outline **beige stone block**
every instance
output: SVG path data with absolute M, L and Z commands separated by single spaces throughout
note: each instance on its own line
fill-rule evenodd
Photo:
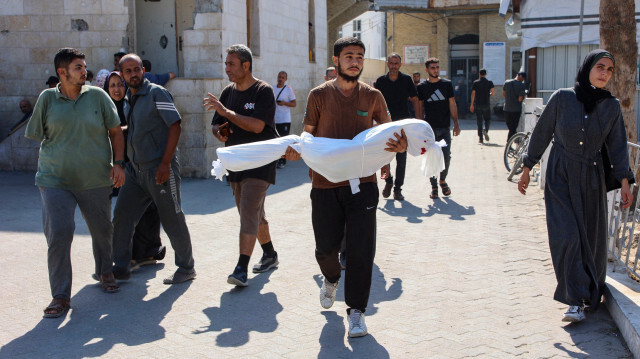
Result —
M 64 13 L 68 15 L 77 15 L 98 14 L 102 14 L 102 0 L 64 0 Z
M 14 79 L 21 79 L 24 73 L 25 65 L 24 63 L 20 63 L 16 62 L 18 63 L 6 64 L 0 67 L 0 78 L 5 80 Z
M 52 15 L 60 15 L 64 14 L 65 8 L 65 0 L 24 0 L 24 15 L 41 15 L 45 14 Z
M 101 40 L 100 47 L 117 47 L 121 45 L 123 41 L 123 37 L 126 35 L 124 31 L 105 31 L 100 33 Z
M 30 19 L 30 30 L 39 32 L 44 31 L 52 31 L 52 17 L 50 16 L 31 16 Z
M 80 33 L 79 31 L 80 41 L 80 46 L 83 47 L 100 47 L 102 42 L 102 34 L 101 32 L 93 31 L 81 31 Z
M 7 33 L 0 33 L 0 48 L 4 48 L 2 49 L 13 47 L 22 47 L 21 34 L 16 32 L 9 32 Z
M 174 97 L 174 102 L 178 111 L 182 114 L 198 114 L 204 112 L 203 102 L 204 94 L 198 93 L 191 93 L 188 97 L 182 96 L 178 96 Z
M 24 13 L 23 8 L 24 10 L 23 1 L 24 0 L 3 0 L 2 2 L 2 6 L 0 6 L 0 15 L 23 15 Z
M 218 30 L 222 29 L 222 13 L 199 13 L 195 15 L 194 25 L 193 29 L 198 30 Z
M 215 62 L 224 63 L 223 55 L 226 59 L 226 53 L 222 50 L 221 46 L 207 46 L 205 47 L 200 47 L 198 54 L 198 60 L 202 61 L 211 62 Z
M 176 78 L 169 82 L 166 87 L 172 95 L 177 97 L 182 96 L 189 96 L 194 94 L 195 88 L 195 84 L 196 80 L 190 79 L 180 78 Z
M 18 16 L 9 16 L 5 17 L 6 21 L 6 28 L 10 31 L 30 31 L 31 29 L 30 20 L 30 16 L 24 16 L 20 15 Z
M 31 62 L 26 58 L 28 49 L 20 47 L 3 47 L 0 53 L 0 63 L 3 63 L 3 66 L 5 66 L 9 63 Z M 3 37 L 0 35 L 0 39 Z
M 61 15 L 58 15 L 54 16 L 50 16 L 51 20 L 51 30 L 54 31 L 60 32 L 61 31 L 71 31 L 71 16 Z
M 31 48 L 27 49 L 31 60 L 31 62 L 38 63 L 50 63 L 53 69 L 53 61 L 56 54 L 58 50 L 57 48 L 47 47 L 39 47 L 37 48 Z
M 107 31 L 112 30 L 112 16 L 98 15 L 93 15 L 89 16 L 78 16 L 78 18 L 82 18 L 88 23 L 90 31 Z
M 180 139 L 181 148 L 204 148 L 205 142 L 205 137 L 202 131 L 198 132 L 192 131 L 188 132 L 182 131 Z M 182 125 L 184 130 L 185 125 L 185 121 L 183 118 Z
M 183 46 L 200 46 L 208 44 L 208 35 L 206 31 L 192 30 L 185 30 L 183 34 L 184 41 Z
M 100 0 L 102 4 L 102 14 L 116 14 L 120 15 L 124 14 L 128 14 L 127 0 Z
M 222 46 L 222 31 L 213 31 L 209 33 L 208 40 L 208 44 L 211 45 Z
M 119 51 L 119 47 L 101 47 L 92 49 L 92 58 L 91 63 L 87 63 L 87 66 L 92 69 L 95 69 L 94 74 L 101 69 L 105 68 L 109 70 L 113 69 L 113 54 Z
M 113 15 L 109 16 L 111 22 L 111 26 L 112 26 L 111 30 L 119 30 L 126 31 L 127 27 L 129 23 L 129 17 L 126 13 L 125 15 Z

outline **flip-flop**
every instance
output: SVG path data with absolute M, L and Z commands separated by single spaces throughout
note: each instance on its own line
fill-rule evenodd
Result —
M 444 196 L 449 196 L 451 194 L 451 190 L 446 182 L 441 182 L 440 185 L 441 189 Z
M 109 274 L 101 274 L 100 276 L 100 280 L 101 286 L 104 292 L 107 293 L 116 293 L 120 291 L 120 288 L 115 279 L 112 273 L 107 273 Z
M 70 306 L 70 302 L 68 299 L 60 298 L 53 298 L 49 305 L 44 309 L 44 313 L 43 318 L 57 318 L 62 316 L 69 310 Z M 52 313 L 47 313 L 48 310 L 56 310 Z

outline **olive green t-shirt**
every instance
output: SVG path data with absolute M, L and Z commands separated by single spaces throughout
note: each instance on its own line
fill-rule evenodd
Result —
M 26 127 L 25 137 L 41 142 L 35 184 L 39 186 L 69 190 L 86 190 L 111 186 L 113 182 L 110 178 L 112 151 L 108 130 L 120 125 L 120 122 L 115 105 L 101 88 L 83 85 L 79 95 L 75 101 L 68 98 L 61 93 L 59 84 L 56 88 L 44 90 L 40 95 L 35 105 L 33 114 Z

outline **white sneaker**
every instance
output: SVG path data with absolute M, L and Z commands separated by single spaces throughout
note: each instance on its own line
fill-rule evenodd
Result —
M 320 293 L 320 302 L 322 307 L 326 309 L 331 308 L 334 303 L 336 296 L 337 288 L 339 283 L 339 279 L 336 283 L 329 283 L 325 277 Z
M 583 307 L 579 306 L 570 306 L 563 316 L 562 321 L 567 322 L 579 322 L 585 319 L 586 317 L 584 313 Z
M 350 313 L 348 316 L 349 325 L 349 329 L 348 336 L 352 338 L 364 336 L 368 334 L 363 313 L 356 309 L 351 309 Z

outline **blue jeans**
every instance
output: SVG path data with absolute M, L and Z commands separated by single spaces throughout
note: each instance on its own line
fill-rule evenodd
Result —
M 444 155 L 445 168 L 440 174 L 440 180 L 445 182 L 448 172 L 450 163 L 451 153 L 451 132 L 449 127 L 445 128 L 432 128 L 434 132 L 436 142 L 444 139 L 447 145 L 446 147 L 442 147 L 443 157 Z M 437 187 L 437 181 L 436 177 L 432 177 L 430 180 L 432 187 Z
M 111 201 L 110 196 L 113 189 L 109 186 L 89 190 L 77 191 L 72 191 L 55 188 L 39 187 L 42 202 L 43 226 L 48 248 L 47 258 L 48 262 L 49 278 L 52 297 L 70 299 L 71 294 L 72 272 L 70 253 L 75 227 L 74 215 L 78 205 L 91 235 L 96 274 L 106 274 L 111 273 L 112 258 L 112 238 L 113 228 L 111 220 Z

